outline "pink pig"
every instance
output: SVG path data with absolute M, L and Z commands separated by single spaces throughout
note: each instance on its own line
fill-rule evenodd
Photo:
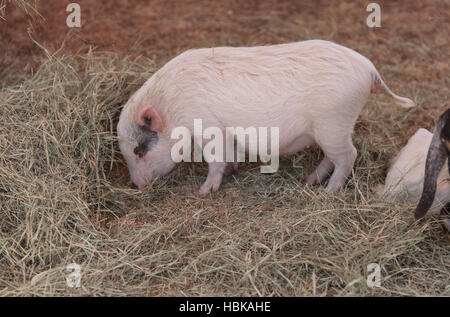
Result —
M 354 164 L 357 154 L 351 138 L 355 122 L 370 93 L 377 91 L 376 83 L 381 85 L 395 100 L 398 105 L 405 108 L 414 107 L 414 101 L 396 95 L 388 88 L 373 65 L 367 58 L 352 50 L 334 43 L 320 40 L 310 40 L 301 42 L 269 46 L 251 47 L 220 47 L 188 50 L 170 61 L 154 74 L 129 100 L 122 110 L 117 129 L 121 153 L 126 160 L 134 186 L 141 189 L 156 176 L 164 176 L 176 166 L 171 157 L 171 148 L 177 140 L 171 138 L 171 130 L 177 127 L 185 127 L 192 132 L 194 119 L 202 119 L 204 127 L 218 127 L 224 131 L 226 127 L 279 127 L 279 153 L 284 156 L 293 154 L 316 142 L 326 155 L 314 172 L 307 177 L 306 184 L 312 185 L 323 181 L 332 170 L 333 172 L 325 190 L 331 193 L 342 187 Z M 203 194 L 219 189 L 224 173 L 236 168 L 237 162 L 215 162 L 208 163 L 209 169 L 207 179 L 198 192 Z

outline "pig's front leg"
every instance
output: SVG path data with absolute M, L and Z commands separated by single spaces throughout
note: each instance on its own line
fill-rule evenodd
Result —
M 196 194 L 200 195 L 204 195 L 210 192 L 210 191 L 214 191 L 213 192 L 218 190 L 221 184 L 224 172 L 227 165 L 227 163 L 223 162 L 213 162 L 208 164 L 209 169 L 207 178 L 205 182 L 196 193 Z

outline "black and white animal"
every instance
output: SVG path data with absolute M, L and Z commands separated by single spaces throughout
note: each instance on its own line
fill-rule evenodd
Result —
M 415 218 L 420 219 L 424 217 L 432 205 L 436 191 L 437 183 L 437 179 L 446 161 L 450 173 L 450 109 L 447 109 L 438 119 L 430 146 L 427 155 L 425 169 L 424 183 L 422 195 L 418 205 L 415 211 Z M 444 227 L 450 232 L 450 218 L 449 211 L 450 205 L 448 204 L 441 210 L 440 217 L 442 218 Z

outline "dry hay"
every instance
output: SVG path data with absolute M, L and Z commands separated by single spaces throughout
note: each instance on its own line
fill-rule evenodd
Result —
M 344 191 L 334 196 L 325 194 L 322 187 L 305 188 L 300 181 L 319 162 L 321 155 L 317 147 L 281 161 L 280 172 L 270 175 L 261 175 L 256 164 L 245 164 L 239 174 L 227 178 L 219 192 L 203 198 L 196 197 L 191 192 L 203 182 L 207 170 L 205 165 L 181 164 L 167 177 L 156 181 L 142 193 L 130 189 L 127 173 L 120 156 L 114 131 L 121 106 L 156 68 L 151 60 L 140 58 L 133 60 L 112 54 L 77 56 L 55 56 L 48 53 L 39 70 L 19 84 L 3 86 L 0 91 L 0 296 L 100 295 L 131 296 L 135 295 L 252 296 L 346 296 L 450 295 L 449 276 L 450 259 L 449 238 L 434 217 L 415 224 L 412 218 L 413 205 L 397 205 L 375 199 L 371 189 L 383 181 L 386 164 L 406 140 L 399 128 L 421 112 L 394 108 L 390 99 L 381 97 L 371 100 L 364 109 L 357 124 L 354 139 L 360 155 Z M 381 266 L 382 287 L 374 290 L 366 286 L 366 266 L 373 261 Z M 74 262 L 81 265 L 81 289 L 66 286 L 66 265 Z
M 5 14 L 7 6 L 8 5 L 15 6 L 21 10 L 22 10 L 27 14 L 31 16 L 40 16 L 39 12 L 36 9 L 36 0 L 32 1 L 28 0 L 29 1 L 23 0 L 0 0 L 0 19 L 6 20 Z

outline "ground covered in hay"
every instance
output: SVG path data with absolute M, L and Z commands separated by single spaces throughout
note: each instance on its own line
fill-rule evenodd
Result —
M 392 204 L 375 197 L 372 189 L 383 181 L 388 162 L 419 127 L 431 128 L 437 115 L 449 106 L 448 51 L 448 4 L 441 0 L 427 6 L 420 1 L 410 1 L 409 5 L 385 4 L 385 24 L 379 31 L 369 30 L 364 24 L 366 13 L 363 1 L 328 6 L 317 0 L 315 5 L 278 1 L 271 6 L 250 1 L 245 5 L 230 1 L 227 6 L 206 2 L 201 6 L 188 1 L 185 8 L 155 1 L 153 10 L 175 13 L 150 36 L 142 41 L 147 53 L 125 52 L 119 47 L 119 53 L 67 52 L 64 48 L 54 55 L 30 39 L 28 56 L 39 57 L 38 63 L 26 72 L 13 71 L 12 57 L 18 45 L 13 45 L 0 64 L 0 290 L 0 296 L 77 296 L 81 295 L 150 296 L 347 296 L 450 295 L 450 238 L 432 216 L 421 222 L 413 222 L 413 204 Z M 381 95 L 373 96 L 363 110 L 355 128 L 354 143 L 360 154 L 344 191 L 334 195 L 325 194 L 322 186 L 307 188 L 300 182 L 320 161 L 322 155 L 316 147 L 282 160 L 279 173 L 261 175 L 257 164 L 241 164 L 239 173 L 227 178 L 219 192 L 202 198 L 192 195 L 207 175 L 207 165 L 181 164 L 167 177 L 156 181 L 142 193 L 130 189 L 126 168 L 118 150 L 115 129 L 121 107 L 128 98 L 150 75 L 179 50 L 200 46 L 267 44 L 322 37 L 352 47 L 372 59 L 390 87 L 398 94 L 414 98 L 418 108 L 408 110 L 396 108 L 390 98 Z M 66 266 L 71 263 L 81 264 L 81 288 L 68 288 Z M 367 267 L 372 262 L 381 266 L 381 288 L 367 288 Z M 142 1 L 118 1 L 123 12 L 145 7 Z M 79 33 L 77 38 L 98 36 L 86 14 L 86 28 L 92 32 Z M 0 32 L 7 40 L 12 29 L 0 28 Z M 20 20 L 20 13 L 13 13 L 10 18 Z M 172 36 L 183 40 L 165 43 Z M 151 15 L 150 21 L 158 21 L 159 15 Z M 98 14 L 98 22 L 105 16 Z

